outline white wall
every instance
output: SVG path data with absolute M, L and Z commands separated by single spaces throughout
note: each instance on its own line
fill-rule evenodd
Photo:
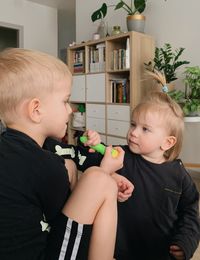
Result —
M 200 164 L 200 122 L 192 123 L 187 122 L 185 125 L 184 139 L 182 153 L 181 151 L 180 157 L 183 161 L 184 162 L 192 163 L 196 163 Z
M 24 30 L 24 48 L 35 49 L 46 52 L 55 56 L 57 56 L 58 44 L 57 13 L 57 9 L 24 0 L 0 0 L 0 22 L 23 26 Z
M 75 28 L 76 21 L 75 20 L 76 15 L 75 14 L 75 0 L 71 1 L 73 0 L 67 1 L 65 0 L 65 8 L 58 9 L 58 48 L 60 51 L 59 57 L 64 61 L 66 62 L 67 48 L 68 47 L 70 43 L 74 42 L 76 37 L 75 32 L 76 31 Z

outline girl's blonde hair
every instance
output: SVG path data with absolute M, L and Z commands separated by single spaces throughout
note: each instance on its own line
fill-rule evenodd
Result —
M 182 110 L 180 106 L 173 100 L 172 100 L 168 94 L 160 92 L 151 92 L 150 94 L 143 99 L 141 103 L 137 105 L 133 111 L 134 116 L 138 116 L 141 114 L 152 112 L 159 113 L 160 117 L 163 119 L 163 123 L 167 130 L 169 134 L 169 136 L 173 136 L 176 138 L 176 142 L 174 146 L 169 149 L 170 150 L 165 151 L 164 156 L 167 161 L 171 161 L 175 159 L 179 156 L 182 146 L 183 139 L 184 125 L 184 115 Z
M 14 112 L 18 104 L 25 99 L 30 98 L 39 97 L 51 92 L 59 85 L 55 83 L 61 80 L 71 80 L 71 74 L 67 66 L 60 60 L 48 54 L 33 50 L 22 49 L 18 48 L 11 48 L 7 49 L 0 53 L 0 118 L 6 123 Z

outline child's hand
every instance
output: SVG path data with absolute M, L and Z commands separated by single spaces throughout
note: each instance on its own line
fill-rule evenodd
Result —
M 115 180 L 117 184 L 118 188 L 118 200 L 119 202 L 123 202 L 125 201 L 131 196 L 134 189 L 134 186 L 127 178 L 116 173 L 115 173 L 113 174 L 112 175 L 112 176 Z
M 84 143 L 85 146 L 94 146 L 101 143 L 101 139 L 99 133 L 93 130 L 88 130 L 83 134 L 88 138 L 87 142 Z M 88 150 L 91 152 L 96 152 L 91 148 Z
M 170 253 L 175 259 L 180 260 L 185 260 L 185 256 L 184 252 L 179 246 L 175 245 L 171 245 L 170 248 Z
M 123 149 L 120 147 L 116 147 L 114 148 L 118 151 L 118 155 L 117 157 L 113 157 L 111 152 L 113 147 L 109 146 L 107 148 L 106 146 L 106 151 L 104 156 L 101 162 L 100 166 L 106 173 L 111 174 L 115 172 L 123 167 L 124 153 Z

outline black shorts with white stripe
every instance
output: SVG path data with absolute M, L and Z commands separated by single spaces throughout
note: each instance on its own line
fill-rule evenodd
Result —
M 45 260 L 88 260 L 88 252 L 91 234 L 93 225 L 80 224 L 62 214 L 57 218 L 56 222 L 52 225 L 48 240 L 47 250 L 46 251 Z

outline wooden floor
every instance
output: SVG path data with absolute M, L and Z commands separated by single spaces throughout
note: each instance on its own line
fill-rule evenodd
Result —
M 192 260 L 200 260 L 200 245 L 191 259 Z

